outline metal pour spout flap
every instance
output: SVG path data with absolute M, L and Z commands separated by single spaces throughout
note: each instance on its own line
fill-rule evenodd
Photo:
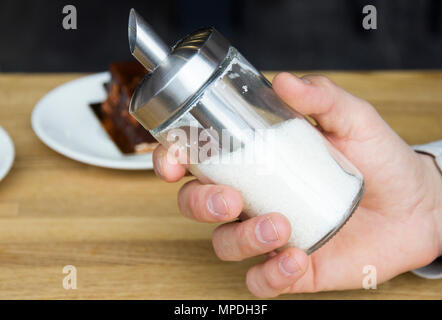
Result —
M 155 32 L 149 24 L 133 9 L 131 9 L 129 17 L 128 34 L 130 50 L 132 54 L 147 70 L 152 71 L 165 59 L 166 59 L 170 52 L 169 48 Z
M 228 55 L 230 48 L 230 43 L 218 32 L 213 28 L 199 29 L 180 40 L 170 49 L 145 21 L 132 8 L 129 17 L 128 35 L 129 39 L 129 45 L 132 55 L 149 71 L 140 82 L 131 99 L 129 110 L 130 114 L 148 130 L 156 128 L 179 115 L 179 111 L 186 108 L 194 96 L 199 93 L 212 78 L 214 74 L 221 71 L 221 65 Z

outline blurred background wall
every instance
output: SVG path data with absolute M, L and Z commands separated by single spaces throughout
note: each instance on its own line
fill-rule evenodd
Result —
M 0 0 L 0 72 L 54 72 L 63 71 L 88 72 L 105 70 L 111 61 L 131 59 L 127 38 L 127 24 L 129 9 L 134 6 L 169 44 L 173 45 L 178 39 L 197 28 L 212 25 L 219 29 L 248 59 L 260 69 L 269 70 L 294 69 L 298 70 L 313 69 L 393 69 L 442 68 L 442 0 L 234 0 L 214 1 L 204 0 L 130 0 L 126 1 L 82 0 L 57 1 L 53 0 L 27 1 L 17 0 Z M 362 8 L 368 4 L 376 5 L 378 15 L 378 29 L 368 31 L 362 28 Z M 62 25 L 62 9 L 67 3 L 77 7 L 78 21 L 78 30 L 63 30 Z

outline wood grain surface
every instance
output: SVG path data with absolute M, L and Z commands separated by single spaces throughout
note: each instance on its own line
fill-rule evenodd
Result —
M 30 118 L 33 107 L 48 91 L 65 82 L 80 77 L 84 74 L 0 74 L 0 124 L 10 133 L 16 148 L 16 160 L 11 172 L 0 184 L 0 298 L 13 299 L 31 298 L 58 299 L 129 299 L 201 299 L 248 299 L 253 297 L 247 290 L 244 280 L 247 269 L 262 258 L 235 263 L 218 261 L 212 249 L 210 239 L 214 225 L 197 223 L 187 220 L 179 214 L 176 203 L 176 193 L 182 183 L 168 184 L 157 179 L 152 171 L 129 172 L 94 167 L 70 160 L 53 151 L 40 142 L 31 129 Z M 442 139 L 442 72 L 436 71 L 396 72 L 325 72 L 336 82 L 352 93 L 371 102 L 385 119 L 408 144 L 418 144 Z M 407 272 L 379 286 L 377 290 L 358 290 L 309 294 L 284 295 L 282 299 L 348 299 L 384 299 L 412 298 L 425 299 L 442 298 L 442 280 L 424 280 Z M 65 290 L 62 286 L 64 265 L 73 265 L 77 268 L 78 286 L 77 290 Z M 269 72 L 267 76 L 271 79 L 275 73 Z

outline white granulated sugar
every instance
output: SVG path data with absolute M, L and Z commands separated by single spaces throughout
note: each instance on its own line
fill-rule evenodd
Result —
M 244 200 L 244 211 L 251 217 L 271 212 L 279 212 L 283 214 L 291 221 L 292 233 L 288 244 L 305 250 L 309 249 L 342 221 L 349 211 L 362 183 L 360 179 L 347 173 L 337 164 L 328 151 L 321 135 L 304 119 L 294 119 L 285 121 L 271 128 L 272 133 L 266 141 L 266 153 L 271 152 L 270 171 L 266 173 L 258 172 L 255 165 L 247 163 L 228 164 L 227 153 L 216 159 L 210 158 L 197 165 L 196 169 L 215 183 L 228 185 L 232 186 L 241 192 Z M 254 149 L 252 142 L 234 153 L 242 157 L 250 156 Z

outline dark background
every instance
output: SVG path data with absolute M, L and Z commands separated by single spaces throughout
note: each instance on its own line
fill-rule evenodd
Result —
M 258 0 L 192 1 L 181 0 L 79 1 L 62 1 L 46 0 L 34 1 L 0 0 L 0 72 L 104 71 L 112 61 L 131 59 L 127 38 L 127 25 L 129 10 L 133 6 L 152 25 L 168 44 L 172 45 L 179 39 L 196 28 L 213 25 L 220 31 L 259 69 L 409 69 L 442 68 L 442 0 Z M 367 31 L 362 28 L 362 7 L 368 4 L 376 5 L 378 15 L 378 29 Z M 62 8 L 68 4 L 76 5 L 78 14 L 78 30 L 63 30 L 62 25 Z

